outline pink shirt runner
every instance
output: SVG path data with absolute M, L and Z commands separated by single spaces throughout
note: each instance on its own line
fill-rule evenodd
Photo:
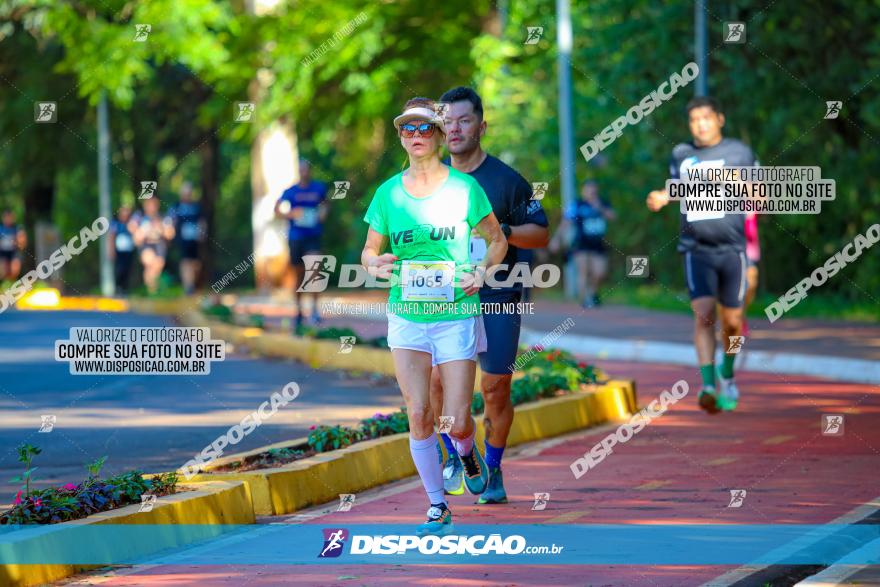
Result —
M 745 220 L 746 254 L 749 260 L 756 262 L 760 259 L 760 248 L 758 232 L 757 214 L 752 213 L 746 215 Z

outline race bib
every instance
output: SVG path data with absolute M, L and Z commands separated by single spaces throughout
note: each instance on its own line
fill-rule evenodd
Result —
M 192 241 L 198 240 L 199 236 L 199 226 L 197 223 L 188 222 L 181 224 L 181 237 L 183 240 Z
M 711 211 L 688 211 L 686 217 L 687 217 L 687 221 L 692 223 L 706 220 L 719 219 L 724 218 L 725 214 L 722 210 L 721 212 Z
M 453 261 L 414 261 L 406 260 L 401 262 L 401 301 L 440 302 L 452 302 L 454 298 L 454 290 L 453 285 L 455 266 Z
M 318 208 L 301 208 L 304 214 L 298 219 L 294 219 L 294 225 L 303 228 L 312 228 L 318 225 Z
M 473 264 L 478 264 L 482 262 L 487 252 L 487 242 L 480 236 L 471 236 L 470 241 L 470 262 Z
M 124 252 L 131 252 L 134 248 L 134 244 L 131 235 L 127 233 L 120 233 L 116 235 L 115 242 L 115 247 L 117 251 Z
M 582 229 L 584 234 L 592 236 L 604 235 L 607 228 L 606 220 L 602 217 L 586 218 L 582 222 Z

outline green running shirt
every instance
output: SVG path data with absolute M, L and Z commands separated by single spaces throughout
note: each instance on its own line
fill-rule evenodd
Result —
M 422 198 L 411 196 L 403 186 L 402 174 L 395 175 L 378 188 L 363 219 L 376 231 L 389 238 L 392 253 L 398 257 L 394 270 L 398 282 L 390 288 L 388 312 L 415 322 L 435 322 L 461 319 L 480 314 L 478 292 L 468 297 L 452 280 L 454 273 L 472 271 L 469 254 L 471 229 L 492 212 L 492 207 L 483 189 L 473 177 L 449 167 L 449 175 L 446 181 L 432 193 Z

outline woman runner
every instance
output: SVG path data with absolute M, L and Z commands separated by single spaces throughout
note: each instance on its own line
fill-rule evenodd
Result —
M 444 123 L 435 113 L 433 101 L 414 97 L 394 121 L 409 159 L 409 167 L 379 187 L 363 219 L 370 225 L 361 260 L 372 276 L 392 280 L 388 311 L 388 344 L 392 350 L 397 380 L 405 401 L 409 420 L 411 453 L 430 503 L 426 522 L 418 527 L 419 534 L 445 535 L 452 531 L 452 515 L 444 496 L 441 453 L 429 400 L 429 388 L 432 366 L 438 365 L 444 392 L 443 415 L 453 417 L 450 435 L 465 468 L 465 484 L 472 494 L 480 494 L 486 487 L 489 472 L 474 442 L 475 423 L 470 414 L 478 352 L 485 351 L 485 335 L 480 313 L 478 292 L 488 267 L 498 264 L 506 253 L 507 243 L 487 196 L 475 179 L 442 163 L 439 154 L 445 135 Z M 473 227 L 487 241 L 487 252 L 482 262 L 474 267 L 469 260 L 470 233 Z

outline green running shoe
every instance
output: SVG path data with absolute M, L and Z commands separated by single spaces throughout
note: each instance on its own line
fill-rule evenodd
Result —
M 704 385 L 698 396 L 698 405 L 709 414 L 715 414 L 721 411 L 719 405 L 719 399 L 715 387 L 708 385 Z
M 496 467 L 489 470 L 489 478 L 487 486 L 485 490 L 480 496 L 477 503 L 480 504 L 503 504 L 508 502 L 505 490 L 503 484 L 503 477 L 500 467 Z
M 464 482 L 469 492 L 474 495 L 478 495 L 485 491 L 488 481 L 488 470 L 482 456 L 474 444 L 470 455 L 461 457 L 464 470 Z
M 721 411 L 731 411 L 735 410 L 738 404 L 739 392 L 733 378 L 728 379 L 720 376 L 720 373 L 718 377 L 720 393 L 716 402 Z
M 439 506 L 432 505 L 427 512 L 427 521 L 417 527 L 417 534 L 420 536 L 431 535 L 444 536 L 453 532 L 454 528 L 452 521 L 452 515 L 446 504 Z
M 444 493 L 451 495 L 460 495 L 464 494 L 465 488 L 463 476 L 463 468 L 462 461 L 456 452 L 451 452 L 443 469 Z

